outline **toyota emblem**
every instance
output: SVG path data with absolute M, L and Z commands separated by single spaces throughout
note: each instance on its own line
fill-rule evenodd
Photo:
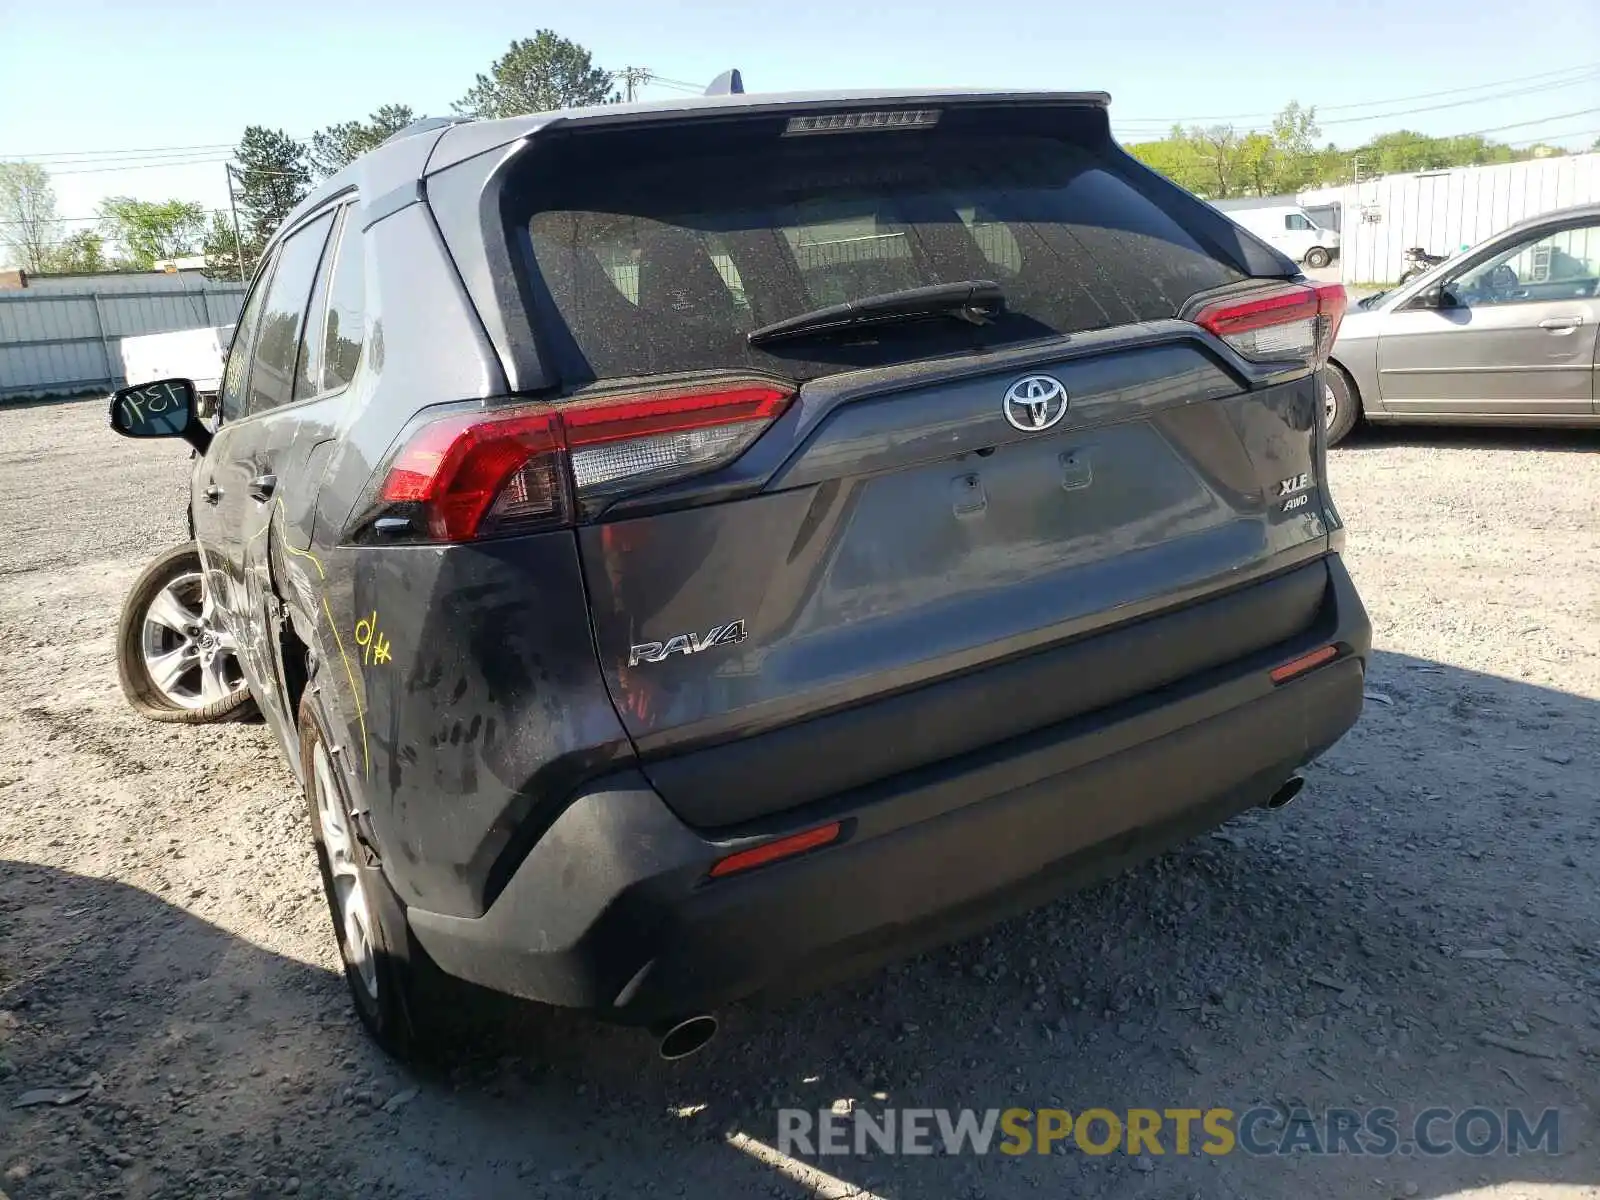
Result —
M 1061 420 L 1068 408 L 1068 393 L 1060 381 L 1049 375 L 1031 375 L 1018 380 L 1007 389 L 1004 398 L 1003 411 L 1008 422 L 1017 429 L 1026 432 L 1036 432 L 1050 428 Z

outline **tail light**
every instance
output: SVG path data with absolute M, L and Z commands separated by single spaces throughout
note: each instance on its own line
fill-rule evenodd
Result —
M 1193 322 L 1224 340 L 1244 357 L 1253 361 L 1303 359 L 1316 368 L 1326 362 L 1348 303 L 1341 283 L 1291 283 L 1208 304 L 1195 315 Z
M 491 411 L 456 412 L 417 423 L 402 434 L 398 448 L 379 470 L 354 530 L 355 540 L 452 542 L 472 540 L 568 524 L 607 500 L 711 470 L 734 460 L 786 409 L 794 390 L 767 381 L 740 381 L 640 392 L 553 404 L 532 404 Z

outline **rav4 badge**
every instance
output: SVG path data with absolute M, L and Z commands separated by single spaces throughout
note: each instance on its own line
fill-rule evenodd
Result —
M 747 636 L 744 619 L 739 619 L 713 628 L 705 634 L 680 634 L 663 641 L 641 643 L 630 647 L 629 666 L 636 666 L 642 663 L 657 663 L 676 653 L 691 654 L 698 653 L 714 647 L 735 644 L 744 640 Z

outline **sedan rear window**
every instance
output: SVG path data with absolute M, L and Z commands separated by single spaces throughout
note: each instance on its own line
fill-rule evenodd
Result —
M 849 366 L 872 365 L 1173 316 L 1192 295 L 1245 278 L 1235 267 L 1205 247 L 1110 161 L 1083 147 L 1046 136 L 935 133 L 773 139 L 730 152 L 698 143 L 685 153 L 606 155 L 571 147 L 549 164 L 527 225 L 531 283 L 542 340 L 566 384 L 712 369 L 754 369 L 804 378 Z M 993 280 L 1005 291 L 1006 312 L 981 329 L 949 319 L 750 347 L 750 330 L 818 308 L 911 288 L 978 279 Z

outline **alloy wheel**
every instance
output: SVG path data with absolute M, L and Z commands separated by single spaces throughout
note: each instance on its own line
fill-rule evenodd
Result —
M 177 708 L 196 709 L 207 707 L 243 689 L 246 684 L 238 659 L 236 644 L 214 619 L 214 609 L 199 571 L 180 575 L 155 594 L 144 612 L 139 644 L 150 681 L 165 700 Z
M 328 861 L 335 921 L 341 932 L 346 958 L 355 978 L 373 1003 L 378 1000 L 378 983 L 373 919 L 358 859 L 359 848 L 343 803 L 334 781 L 332 761 L 320 741 L 313 750 L 313 770 L 308 785 L 313 791 L 320 835 Z

